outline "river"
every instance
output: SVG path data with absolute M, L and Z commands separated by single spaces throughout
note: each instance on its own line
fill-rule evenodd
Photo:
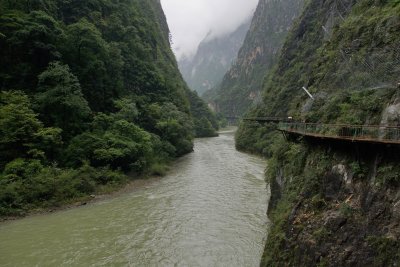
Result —
M 178 160 L 166 176 L 131 192 L 120 195 L 85 206 L 44 215 L 34 216 L 19 220 L 0 224 L 0 266 L 177 266 L 259 266 L 268 227 L 267 210 L 268 194 L 264 177 L 265 162 L 257 157 L 238 152 L 234 149 L 233 131 L 225 131 L 216 138 L 196 139 L 194 152 Z

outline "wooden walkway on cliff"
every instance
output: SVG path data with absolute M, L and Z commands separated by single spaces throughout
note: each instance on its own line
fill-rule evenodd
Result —
M 257 118 L 245 118 L 244 121 L 256 121 L 262 123 L 277 123 L 277 129 L 286 135 L 296 135 L 322 139 L 329 139 L 343 141 L 358 142 L 382 144 L 389 144 L 400 145 L 400 127 L 381 125 L 359 125 L 337 124 L 327 124 L 315 123 L 295 122 L 292 118 L 264 117 Z

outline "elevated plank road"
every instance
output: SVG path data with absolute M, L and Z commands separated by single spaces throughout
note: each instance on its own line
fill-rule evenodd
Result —
M 400 127 L 384 125 L 361 125 L 339 124 L 328 124 L 314 123 L 296 122 L 290 117 L 286 118 L 268 117 L 262 117 L 258 118 L 245 118 L 242 120 L 251 121 L 256 121 L 262 123 L 275 123 L 277 126 L 277 130 L 281 131 L 283 134 L 288 135 L 293 134 L 301 136 L 305 136 L 322 139 L 330 139 L 354 142 L 359 142 L 383 144 L 391 144 L 400 145 Z
M 244 121 L 255 121 L 260 122 L 273 123 L 286 122 L 290 122 L 294 120 L 290 117 L 258 117 L 256 118 L 243 118 Z

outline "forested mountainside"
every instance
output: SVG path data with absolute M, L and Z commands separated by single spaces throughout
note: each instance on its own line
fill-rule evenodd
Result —
M 233 32 L 224 36 L 212 37 L 212 33 L 211 31 L 200 44 L 198 50 L 193 58 L 184 57 L 178 61 L 178 64 L 182 74 L 189 87 L 193 90 L 197 91 L 199 95 L 202 95 L 205 91 L 215 87 L 221 82 L 224 75 L 233 63 L 242 44 L 250 25 L 250 19 L 240 26 Z
M 237 58 L 232 66 L 225 75 L 221 84 L 214 89 L 205 93 L 204 98 L 208 102 L 219 112 L 226 116 L 240 116 L 244 114 L 252 104 L 261 102 L 261 94 L 263 81 L 276 62 L 281 48 L 289 30 L 294 21 L 298 16 L 303 7 L 303 0 L 260 0 L 251 23 L 251 25 Z
M 272 195 L 268 212 L 273 223 L 265 249 L 262 266 L 397 266 L 400 261 L 400 176 L 398 146 L 332 142 L 328 140 L 320 141 L 311 138 L 285 139 L 276 130 L 276 125 L 263 125 L 247 121 L 241 125 L 236 137 L 238 148 L 260 153 L 269 157 L 267 175 Z M 400 0 L 312 0 L 306 2 L 306 8 L 286 40 L 276 67 L 264 85 L 263 105 L 251 111 L 247 116 L 292 116 L 295 120 L 320 123 L 367 125 L 399 126 L 400 100 L 398 83 L 400 75 Z M 311 100 L 302 89 L 304 85 L 316 99 Z
M 171 159 L 192 151 L 194 135 L 215 135 L 215 117 L 197 95 L 189 91 L 179 72 L 175 58 L 170 48 L 168 27 L 159 0 L 117 0 L 64 1 L 54 0 L 14 1 L 0 0 L 0 215 L 14 215 L 38 207 L 53 206 L 123 184 L 128 178 L 123 174 L 164 173 L 167 164 Z

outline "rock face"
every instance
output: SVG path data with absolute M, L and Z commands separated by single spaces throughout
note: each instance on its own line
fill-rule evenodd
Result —
M 400 103 L 396 104 L 393 104 L 388 106 L 384 111 L 382 115 L 381 125 L 382 124 L 389 124 L 394 125 L 392 124 L 398 125 L 400 122 Z
M 222 81 L 223 76 L 233 63 L 242 44 L 250 25 L 250 19 L 232 33 L 215 38 L 209 37 L 213 34 L 211 32 L 200 44 L 196 55 L 192 58 L 183 58 L 178 62 L 180 70 L 189 87 L 200 95 L 204 93 L 205 91 L 215 87 Z
M 236 135 L 237 147 L 270 156 L 266 178 L 271 184 L 271 202 L 268 213 L 273 224 L 266 244 L 262 266 L 400 266 L 400 224 L 399 220 L 400 172 L 398 147 L 372 144 L 345 143 L 323 139 L 289 136 L 285 139 L 270 125 L 262 125 L 251 122 L 243 122 Z M 399 1 L 379 0 L 311 0 L 306 2 L 302 14 L 287 36 L 276 64 L 263 85 L 263 103 L 251 113 L 256 116 L 292 116 L 299 120 L 315 123 L 369 125 L 398 125 L 398 90 L 394 84 L 400 74 L 400 5 Z M 263 51 L 256 46 L 249 57 L 250 61 Z M 300 89 L 304 86 L 316 97 L 313 101 Z
M 296 178 L 292 178 L 293 173 L 288 170 L 294 166 L 285 165 L 283 169 L 284 178 L 280 169 L 277 174 L 278 178 L 271 181 L 272 198 L 276 205 L 269 205 L 269 213 L 274 224 L 266 246 L 262 266 L 397 266 L 400 261 L 400 196 L 399 183 L 393 180 L 385 185 L 382 180 L 390 175 L 386 168 L 399 159 L 394 149 L 390 154 L 384 149 L 378 149 L 372 152 L 370 146 L 351 146 L 334 148 L 328 153 L 324 146 L 316 147 L 311 143 L 305 143 L 305 149 L 309 151 L 303 159 L 305 164 Z M 355 166 L 355 162 L 370 163 L 362 167 Z M 378 162 L 375 161 L 375 152 L 382 156 Z M 288 203 L 288 194 L 296 194 Z M 373 180 L 376 170 L 378 164 L 377 180 Z M 395 177 L 399 177 L 399 170 L 397 167 Z M 283 179 L 283 183 L 274 182 Z
M 235 62 L 225 75 L 220 86 L 210 92 L 207 92 L 203 97 L 208 101 L 214 103 L 218 111 L 227 116 L 241 116 L 253 104 L 261 101 L 262 82 L 276 62 L 287 34 L 300 12 L 303 5 L 303 0 L 260 0 L 252 21 L 251 25 L 241 49 Z

